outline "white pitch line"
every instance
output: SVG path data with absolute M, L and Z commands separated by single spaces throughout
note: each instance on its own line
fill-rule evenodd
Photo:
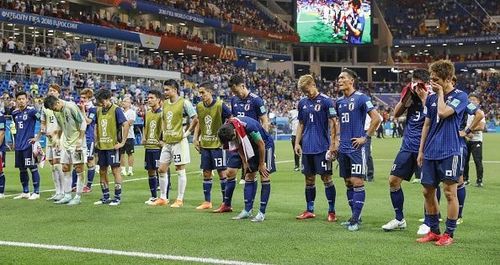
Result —
M 5 246 L 33 248 L 55 250 L 59 250 L 76 252 L 101 254 L 133 257 L 146 258 L 156 259 L 163 260 L 167 260 L 202 263 L 215 264 L 246 265 L 264 265 L 266 264 L 241 261 L 197 257 L 181 256 L 140 252 L 115 250 L 79 247 L 60 245 L 54 245 L 20 242 L 4 241 L 0 241 L 0 245 Z

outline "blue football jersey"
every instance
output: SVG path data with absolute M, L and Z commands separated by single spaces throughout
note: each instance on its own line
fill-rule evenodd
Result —
M 0 111 L 0 131 L 6 131 L 6 120 L 4 115 Z M 6 144 L 5 133 L 4 136 L 2 140 L 2 144 L 0 144 L 0 152 L 5 152 Z
M 428 96 L 425 109 L 426 114 L 426 118 L 430 119 L 431 124 L 429 130 L 424 147 L 424 158 L 428 160 L 440 160 L 455 155 L 461 155 L 460 149 L 462 148 L 460 140 L 459 133 L 460 124 L 464 115 L 468 102 L 467 94 L 458 89 L 455 89 L 448 94 L 444 96 L 445 103 L 456 111 L 452 115 L 444 119 L 440 119 L 437 110 L 438 98 L 437 94 L 432 94 Z
M 97 109 L 94 107 L 92 107 L 88 109 L 86 113 L 88 119 L 93 120 L 89 123 L 87 123 L 86 134 L 86 139 L 87 143 L 95 142 L 94 141 L 95 136 L 94 132 L 96 123 L 97 115 Z
M 260 123 L 254 119 L 247 117 L 238 117 L 238 118 L 245 129 L 246 132 L 251 142 L 255 152 L 259 151 L 258 150 L 256 144 L 252 139 L 251 135 L 256 133 L 260 134 L 265 144 L 265 149 L 274 147 L 274 141 L 271 135 L 270 136 L 268 132 L 266 132 Z
M 35 133 L 35 127 L 36 121 L 40 119 L 40 114 L 34 107 L 28 107 L 23 110 L 17 109 L 13 111 L 12 116 L 15 123 L 16 132 L 15 139 L 15 150 L 19 151 L 26 150 L 30 145 L 29 140 L 34 137 Z
M 234 117 L 249 117 L 255 120 L 259 121 L 260 117 L 267 114 L 267 111 L 265 107 L 262 99 L 257 95 L 253 93 L 249 93 L 245 99 L 241 99 L 235 95 L 231 99 L 231 112 Z
M 323 94 L 318 94 L 315 99 L 305 98 L 301 99 L 298 104 L 298 119 L 304 126 L 302 137 L 302 152 L 305 154 L 318 154 L 328 150 L 331 142 L 331 133 L 329 127 L 329 119 L 336 117 L 336 113 L 334 104 L 331 98 Z
M 424 123 L 425 119 L 424 110 L 424 104 L 420 98 L 416 95 L 412 95 L 412 102 L 413 102 L 407 110 L 406 120 L 406 124 L 402 141 L 401 151 L 404 151 L 418 153 L 420 144 L 422 130 Z
M 336 110 L 340 123 L 340 143 L 339 152 L 344 153 L 351 153 L 357 151 L 352 145 L 351 139 L 356 138 L 363 137 L 365 134 L 364 126 L 367 113 L 374 109 L 374 107 L 369 97 L 360 92 L 357 91 L 348 97 L 343 96 L 338 99 L 336 105 Z
M 467 120 L 468 116 L 469 115 L 475 115 L 477 111 L 480 108 L 474 104 L 468 101 L 468 104 L 465 110 L 465 113 L 463 116 L 460 126 L 459 131 L 465 130 L 465 129 L 467 125 Z M 461 137 L 460 138 L 460 139 L 462 146 L 466 146 L 466 143 L 465 138 Z M 465 114 L 469 114 L 468 115 L 465 115 Z

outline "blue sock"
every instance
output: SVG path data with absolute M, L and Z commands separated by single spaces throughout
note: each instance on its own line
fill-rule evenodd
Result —
M 26 169 L 20 169 L 20 181 L 22 185 L 23 191 L 23 193 L 29 193 L 29 177 L 28 173 Z
M 1 173 L 0 174 L 0 194 L 3 194 L 5 189 L 5 176 L 3 172 Z
M 253 206 L 253 197 L 251 197 L 255 194 L 254 191 L 254 182 L 252 181 L 247 181 L 245 182 L 244 191 L 244 195 L 245 211 L 249 212 L 252 210 Z
M 429 221 L 429 225 L 431 232 L 435 233 L 436 234 L 440 234 L 439 223 L 439 215 L 437 214 L 433 215 L 429 214 L 428 217 Z
M 157 175 L 152 175 L 154 176 L 149 176 L 148 181 L 149 179 L 149 185 L 152 199 L 153 198 L 157 198 L 157 194 L 158 180 L 156 176 Z
M 462 218 L 462 215 L 464 204 L 466 197 L 466 189 L 464 184 L 461 184 L 461 185 L 457 187 L 457 194 L 459 205 L 459 209 L 458 218 Z
M 225 192 L 227 180 L 226 178 L 222 178 L 224 179 L 220 179 L 220 184 L 221 188 L 222 198 L 224 199 Z
M 328 211 L 330 214 L 331 212 L 335 213 L 335 208 L 336 190 L 333 182 L 331 181 L 332 182 L 325 183 L 325 193 L 328 203 L 329 206 Z
M 170 168 L 168 168 L 167 175 L 168 180 L 168 184 L 166 192 L 166 196 L 168 200 L 169 197 L 169 193 L 171 189 L 171 177 Z
M 430 224 L 429 215 L 425 213 L 425 208 L 424 210 L 424 220 L 423 224 L 428 225 L 426 226 L 430 227 Z
M 399 189 L 395 190 L 391 189 L 390 194 L 391 200 L 395 213 L 396 217 L 395 218 L 399 221 L 403 220 L 404 218 L 403 210 L 404 200 L 404 194 L 402 188 L 400 187 Z
M 271 184 L 270 181 L 262 181 L 261 185 L 261 189 L 260 208 L 260 212 L 261 212 L 265 214 L 266 208 L 269 200 L 271 188 Z
M 258 188 L 258 180 L 254 180 L 253 185 L 254 183 L 252 198 L 252 206 L 255 200 L 256 195 Z
M 92 187 L 94 176 L 95 178 L 95 165 L 94 167 L 88 168 L 87 181 L 87 187 L 90 188 Z
M 122 193 L 121 183 L 115 183 L 115 200 L 121 200 L 121 191 Z
M 452 237 L 453 237 L 454 232 L 456 229 L 456 221 L 458 220 L 449 219 L 449 217 L 446 221 L 446 229 L 445 233 L 449 234 L 451 238 Z
M 40 192 L 40 175 L 38 171 L 38 168 L 33 168 L 35 169 L 30 169 L 32 177 L 32 181 L 34 189 L 34 193 L 39 194 Z
M 436 195 L 438 203 L 438 204 L 440 203 L 441 195 L 441 189 L 439 185 L 436 189 Z M 438 218 L 441 219 L 441 214 L 439 211 L 438 216 Z
M 347 190 L 346 193 L 348 202 L 348 206 L 349 205 L 351 209 L 351 213 L 353 214 L 354 213 L 353 202 L 353 197 L 354 191 L 352 186 L 347 186 Z
M 316 189 L 315 185 L 306 185 L 305 190 L 305 195 L 307 211 L 313 213 L 314 213 L 314 205 L 316 194 Z
M 211 195 L 212 183 L 212 179 L 208 179 L 210 180 L 204 180 L 203 183 L 203 188 L 204 198 L 206 202 L 211 202 Z
M 224 202 L 226 206 L 231 206 L 234 189 L 235 189 L 236 181 L 235 179 L 228 179 L 226 185 L 225 193 L 224 198 Z
M 103 195 L 103 200 L 109 200 L 110 197 L 108 184 L 106 183 L 101 182 L 100 185 L 101 183 L 101 188 Z
M 73 169 L 72 172 L 72 183 L 71 187 L 74 188 L 76 188 L 77 180 L 77 174 L 75 169 Z
M 365 200 L 365 189 L 364 185 L 359 187 L 354 187 L 353 190 L 353 213 L 351 222 L 353 223 L 357 223 L 360 217 L 361 213 Z

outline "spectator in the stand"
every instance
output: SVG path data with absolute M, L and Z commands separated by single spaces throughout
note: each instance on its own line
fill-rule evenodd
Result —
M 12 53 L 16 53 L 15 52 L 16 45 L 12 37 L 10 37 L 8 43 L 7 41 L 7 46 L 8 52 Z
M 5 66 L 5 71 L 9 76 L 12 72 L 13 64 L 12 65 L 11 60 L 8 60 Z

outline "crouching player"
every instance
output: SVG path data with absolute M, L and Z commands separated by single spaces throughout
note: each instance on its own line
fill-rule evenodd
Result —
M 243 163 L 243 168 L 245 171 L 245 180 L 244 195 L 245 209 L 237 216 L 232 219 L 237 220 L 250 218 L 252 212 L 254 197 L 256 193 L 254 183 L 257 171 L 261 177 L 261 199 L 259 213 L 250 221 L 257 222 L 261 222 L 265 220 L 265 214 L 271 190 L 270 181 L 270 174 L 276 171 L 274 157 L 274 142 L 271 136 L 265 130 L 260 123 L 251 118 L 245 117 L 238 118 L 232 118 L 218 130 L 218 136 L 225 149 L 237 150 Z

